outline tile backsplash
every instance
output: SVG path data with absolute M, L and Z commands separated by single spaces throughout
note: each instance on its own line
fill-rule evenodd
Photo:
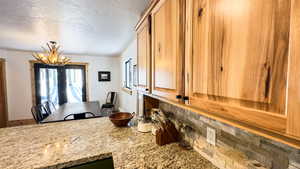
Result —
M 188 143 L 198 152 L 213 163 L 213 164 L 222 169 L 260 169 L 264 168 L 275 169 L 300 169 L 300 150 L 291 147 L 251 133 L 243 130 L 200 115 L 196 113 L 183 109 L 161 101 L 159 103 L 159 107 L 170 120 L 175 124 L 177 129 L 180 131 L 182 139 Z M 206 143 L 207 127 L 209 127 L 216 130 L 216 146 Z

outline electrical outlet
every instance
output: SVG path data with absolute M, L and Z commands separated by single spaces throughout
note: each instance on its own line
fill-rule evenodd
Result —
M 215 146 L 216 144 L 216 130 L 212 128 L 208 127 L 207 128 L 207 141 L 210 145 L 211 144 Z

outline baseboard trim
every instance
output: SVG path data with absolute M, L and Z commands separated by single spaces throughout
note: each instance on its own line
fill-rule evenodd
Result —
M 33 119 L 26 119 L 22 120 L 16 120 L 8 121 L 7 124 L 8 127 L 20 126 L 25 125 L 36 124 L 35 120 Z

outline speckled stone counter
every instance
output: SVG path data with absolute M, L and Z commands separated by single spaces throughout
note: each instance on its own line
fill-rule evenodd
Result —
M 113 156 L 115 169 L 175 169 L 179 168 L 186 169 L 215 169 L 215 167 L 196 152 L 191 150 L 186 150 L 182 148 L 176 143 L 164 146 L 157 146 L 155 143 L 155 138 L 150 134 L 137 133 L 136 128 L 118 128 L 112 125 L 108 118 L 98 118 L 93 119 L 54 123 L 39 125 L 34 125 L 0 129 L 0 169 L 19 169 L 42 168 L 62 168 L 76 165 L 95 160 L 107 158 Z

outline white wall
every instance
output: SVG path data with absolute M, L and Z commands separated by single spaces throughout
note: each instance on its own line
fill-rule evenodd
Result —
M 125 64 L 124 64 L 128 59 L 132 58 L 132 63 L 133 65 L 137 63 L 137 43 L 136 39 L 135 39 L 122 54 L 120 58 L 120 70 L 121 80 L 120 87 L 122 88 L 123 83 L 125 78 Z M 132 112 L 137 112 L 137 95 L 136 91 L 133 91 L 132 95 L 129 94 L 121 90 L 120 93 L 120 109 L 121 111 Z
M 0 50 L 0 57 L 6 59 L 6 75 L 7 79 L 8 109 L 9 120 L 31 119 L 32 117 L 30 110 L 32 105 L 32 93 L 31 86 L 30 67 L 29 60 L 34 60 L 31 52 L 26 52 L 6 50 Z M 72 55 L 71 57 L 73 62 L 85 62 L 89 63 L 88 74 L 88 91 L 90 100 L 99 100 L 102 105 L 105 100 L 108 91 L 119 91 L 120 87 L 120 64 L 119 57 L 92 56 L 86 56 Z M 111 71 L 111 82 L 98 82 L 98 71 Z

